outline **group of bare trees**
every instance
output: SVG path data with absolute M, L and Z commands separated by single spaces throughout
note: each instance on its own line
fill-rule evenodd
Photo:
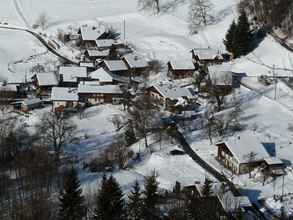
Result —
M 69 143 L 74 134 L 75 126 L 70 120 L 63 115 L 58 115 L 54 113 L 46 114 L 33 130 L 27 130 L 27 126 L 22 121 L 15 113 L 11 112 L 9 106 L 2 102 L 0 116 L 0 211 L 0 219 L 30 220 L 37 219 L 56 219 L 56 214 L 55 203 L 52 199 L 52 194 L 59 191 L 59 171 L 58 171 L 60 155 L 66 143 Z

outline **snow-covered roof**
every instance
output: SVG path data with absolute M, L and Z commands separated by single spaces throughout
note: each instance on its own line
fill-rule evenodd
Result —
M 134 54 L 128 54 L 123 56 L 124 60 L 126 61 L 130 68 L 143 68 L 148 67 L 148 62 L 144 59 Z
M 234 196 L 232 192 L 230 190 L 223 193 L 224 194 L 219 194 L 218 197 L 225 211 L 229 212 L 233 212 L 238 208 L 248 208 L 252 207 L 252 205 L 248 197 L 246 196 Z
M 177 100 L 180 98 L 185 97 L 190 98 L 194 98 L 194 94 L 188 89 L 186 88 L 182 88 L 171 82 L 167 81 L 163 82 L 161 82 L 153 85 L 153 86 L 163 97 L 168 98 L 172 100 Z
M 223 58 L 220 52 L 220 51 L 210 48 L 195 48 L 192 50 L 195 55 L 201 60 L 217 59 L 221 59 Z
M 270 157 L 268 153 L 261 142 L 259 141 L 253 132 L 249 131 L 246 131 L 228 138 L 222 142 L 217 144 L 217 145 L 223 143 L 224 143 L 231 152 L 235 158 L 239 163 L 245 163 L 259 161 L 263 160 Z M 255 154 L 254 155 L 254 156 L 250 158 L 251 153 Z
M 85 67 L 77 67 L 69 66 L 71 67 L 66 67 L 62 66 L 64 67 L 60 67 L 59 72 L 60 75 L 63 75 L 63 81 L 66 82 L 77 82 L 77 78 L 86 78 L 87 76 L 87 68 Z
M 128 70 L 128 69 L 125 63 L 121 60 L 104 60 L 104 63 L 109 70 L 109 71 L 113 72 L 120 71 L 124 71 Z
M 17 86 L 12 84 L 8 84 L 1 82 L 0 83 L 0 91 L 6 91 L 13 92 L 17 92 Z
M 273 157 L 268 157 L 270 158 L 265 158 L 265 162 L 269 165 L 280 165 L 284 164 L 279 158 Z
M 224 209 L 228 212 L 235 211 L 235 208 L 248 208 L 252 206 L 251 202 L 247 196 L 235 196 L 228 185 L 225 185 L 224 183 L 214 182 L 216 183 L 212 183 L 211 188 L 212 194 L 213 196 L 217 196 Z M 203 196 L 202 194 L 202 190 L 205 184 L 201 183 L 196 183 L 195 186 L 201 196 Z
M 101 35 L 105 33 L 106 30 L 104 26 L 101 25 L 98 27 L 91 25 L 82 25 L 80 28 L 81 36 L 84 41 L 94 41 L 98 39 Z
M 78 101 L 78 97 L 77 90 L 76 88 L 64 87 L 53 87 L 52 89 L 51 96 L 51 100 L 54 101 Z
M 25 105 L 29 106 L 30 105 L 38 104 L 42 103 L 42 100 L 38 98 L 33 98 L 31 99 L 27 99 L 23 100 L 22 104 Z
M 232 72 L 232 67 L 230 64 L 226 63 L 225 64 L 209 66 L 208 69 L 209 74 L 211 82 L 214 85 L 232 85 L 233 81 Z
M 111 39 L 98 39 L 97 41 L 96 39 L 96 44 L 98 48 L 105 48 L 109 47 L 108 48 L 112 46 L 115 42 L 115 40 Z
M 95 66 L 93 62 L 80 62 L 80 67 L 83 67 L 94 68 Z
M 113 80 L 113 79 L 112 75 L 108 73 L 108 72 L 103 69 L 105 68 L 100 68 L 90 73 L 89 76 L 91 79 L 95 79 L 100 81 L 101 82 L 112 82 Z
M 169 62 L 172 69 L 175 70 L 195 70 L 195 67 L 191 59 L 183 59 L 185 60 L 181 59 L 183 60 L 173 60 Z
M 49 73 L 37 73 L 36 76 L 38 83 L 39 86 L 54 86 L 58 85 L 58 81 L 56 76 L 55 73 L 51 72 L 47 72 Z
M 92 85 L 80 83 L 78 87 L 78 93 L 82 93 L 99 94 L 121 94 L 123 93 L 121 89 L 118 85 Z
M 105 57 L 109 56 L 110 52 L 110 51 L 109 49 L 105 50 L 89 49 L 88 48 L 87 52 L 90 57 Z

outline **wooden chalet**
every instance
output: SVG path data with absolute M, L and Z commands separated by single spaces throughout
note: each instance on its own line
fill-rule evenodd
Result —
M 97 105 L 106 103 L 117 104 L 121 104 L 121 103 L 123 99 L 123 92 L 119 86 L 117 85 L 98 85 L 94 83 L 90 82 L 83 82 L 79 84 L 78 88 L 78 92 L 79 100 L 84 103 L 87 103 L 93 105 Z
M 94 42 L 96 42 L 96 46 L 98 49 L 99 50 L 110 50 L 115 43 L 116 41 L 113 39 L 98 39 Z
M 149 87 L 147 90 L 148 95 L 153 98 L 165 109 L 173 112 L 174 111 L 180 106 L 185 106 L 195 101 L 196 97 L 194 92 L 190 89 L 186 88 L 182 88 L 171 82 L 160 82 Z
M 79 102 L 79 98 L 77 92 L 77 88 L 61 87 L 54 87 L 53 86 L 51 95 L 52 107 L 53 111 L 56 111 L 56 109 L 61 109 L 63 110 L 67 108 L 75 108 L 78 106 Z
M 55 73 L 53 72 L 49 72 L 47 73 L 39 73 L 35 74 L 32 78 L 33 85 L 34 85 L 37 91 L 38 95 L 42 96 L 46 96 L 50 95 L 53 86 L 58 86 L 59 82 Z
M 234 82 L 233 78 L 232 67 L 230 64 L 226 63 L 225 64 L 209 66 L 208 68 L 208 72 L 209 80 L 210 85 L 217 89 L 219 91 L 227 93 L 231 92 L 234 87 Z
M 62 86 L 71 87 L 77 87 L 80 81 L 88 79 L 87 68 L 88 67 L 84 67 L 66 66 L 62 66 L 61 68 L 60 66 L 59 72 L 61 84 Z
M 118 83 L 114 78 L 113 74 L 110 73 L 104 70 L 102 67 L 90 73 L 89 74 L 89 78 L 91 81 L 95 81 L 100 85 L 111 85 L 118 84 Z
M 20 102 L 20 105 L 21 111 L 26 112 L 28 112 L 34 109 L 41 108 L 43 105 L 43 101 L 41 99 L 37 98 L 33 98 L 31 99 L 26 99 Z
M 104 68 L 107 72 L 121 76 L 129 76 L 129 70 L 125 63 L 121 60 L 105 60 L 101 62 L 100 66 Z
M 103 37 L 106 33 L 106 29 L 105 27 L 101 25 L 97 27 L 98 26 L 88 25 L 83 25 L 79 28 L 81 29 L 77 32 L 81 35 L 80 36 L 81 44 L 82 48 L 88 49 L 91 48 L 96 48 L 96 40 L 99 39 L 103 38 Z
M 196 48 L 192 50 L 191 49 L 193 63 L 194 62 L 198 65 L 207 65 L 222 64 L 224 61 L 224 59 L 221 53 L 217 50 L 210 48 Z
M 136 76 L 141 75 L 147 70 L 149 66 L 147 61 L 140 57 L 134 54 L 127 54 L 122 57 L 122 59 L 127 67 L 128 67 L 129 71 L 131 75 L 132 76 Z
M 176 60 L 170 61 L 167 63 L 168 67 L 168 74 L 171 78 L 175 79 L 179 79 L 191 77 L 193 76 L 197 68 L 195 66 L 191 59 L 190 60 L 186 59 L 187 60 Z
M 217 159 L 226 167 L 232 171 L 236 175 L 244 174 L 249 172 L 250 168 L 255 167 L 262 167 L 263 164 L 267 164 L 266 169 L 270 170 L 274 169 L 274 165 L 278 166 L 280 165 L 280 161 L 274 164 L 273 161 L 277 161 L 276 159 L 272 159 L 266 150 L 263 145 L 256 137 L 253 132 L 247 131 L 240 134 L 230 137 L 223 141 L 216 144 L 218 150 Z
M 86 59 L 92 61 L 94 61 L 98 59 L 105 59 L 109 58 L 110 54 L 110 50 L 109 49 L 105 50 L 91 49 L 87 49 L 84 54 Z
M 10 103 L 16 99 L 18 95 L 18 90 L 16 85 L 10 85 L 5 82 L 0 82 L 0 104 L 4 104 L 5 105 Z

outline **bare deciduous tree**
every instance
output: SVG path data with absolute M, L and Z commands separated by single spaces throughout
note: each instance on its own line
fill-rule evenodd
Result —
M 138 5 L 140 10 L 149 10 L 153 11 L 157 14 L 161 13 L 160 12 L 160 4 L 159 0 L 139 0 Z
M 211 12 L 212 8 L 212 5 L 210 1 L 208 0 L 190 0 L 190 4 L 189 11 L 188 16 L 189 14 L 189 29 L 191 34 L 195 34 L 199 28 L 208 25 L 212 20 Z
M 46 13 L 41 13 L 38 17 L 35 23 L 36 26 L 39 26 L 44 30 L 49 20 L 49 19 Z
M 62 113 L 57 113 L 51 112 L 42 116 L 40 123 L 36 125 L 36 127 L 39 135 L 44 142 L 53 147 L 56 155 L 56 159 L 59 160 L 59 157 L 62 150 L 62 148 L 66 143 L 70 143 L 73 139 L 74 137 L 74 133 L 76 129 L 76 125 Z
M 143 94 L 134 101 L 133 106 L 129 111 L 129 117 L 133 123 L 135 129 L 140 137 L 144 138 L 145 142 L 145 146 L 148 147 L 147 134 L 151 131 L 156 127 L 156 123 L 159 121 L 156 117 L 156 115 L 158 108 L 154 99 L 153 99 L 149 96 L 147 94 Z

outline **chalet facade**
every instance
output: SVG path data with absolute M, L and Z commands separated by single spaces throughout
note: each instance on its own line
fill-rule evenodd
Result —
M 123 61 L 128 68 L 131 76 L 137 76 L 141 75 L 147 70 L 149 66 L 147 61 L 140 57 L 136 55 L 132 54 L 126 54 L 128 55 L 124 55 L 122 58 Z
M 121 76 L 129 76 L 129 70 L 125 63 L 121 60 L 105 60 L 99 65 L 102 67 L 108 72 L 114 74 Z
M 42 107 L 43 103 L 41 99 L 37 98 L 32 98 L 34 99 L 26 99 L 24 100 L 20 103 L 21 111 L 26 112 L 28 112 L 34 109 L 36 109 Z
M 168 74 L 171 78 L 175 79 L 179 79 L 191 77 L 193 76 L 196 70 L 196 68 L 192 60 L 173 60 L 175 61 L 170 61 L 167 63 L 168 67 Z
M 106 31 L 105 27 L 103 26 L 99 26 L 99 27 L 91 25 L 83 25 L 79 28 L 81 29 L 77 32 L 81 35 L 80 36 L 81 44 L 82 48 L 88 49 L 92 48 L 96 48 L 96 40 L 104 37 L 102 36 L 105 35 Z
M 79 102 L 79 98 L 77 92 L 77 88 L 61 87 L 53 87 L 52 90 L 51 96 L 51 100 L 53 104 L 52 107 L 54 112 L 57 109 L 73 108 L 77 107 Z
M 123 99 L 123 92 L 118 85 L 99 85 L 93 84 L 90 82 L 83 82 L 79 84 L 78 88 L 78 92 L 79 100 L 82 102 L 87 103 L 93 105 L 97 105 L 106 103 L 117 104 L 121 104 L 121 103 Z
M 98 59 L 105 59 L 109 58 L 110 54 L 110 50 L 103 50 L 91 49 L 87 49 L 84 54 L 86 59 L 92 61 L 94 61 Z
M 194 62 L 198 65 L 209 65 L 222 64 L 224 61 L 224 59 L 221 53 L 218 51 L 214 49 L 208 48 L 196 48 L 192 50 L 191 49 L 193 63 Z
M 100 85 L 115 85 L 119 83 L 115 80 L 115 79 L 113 75 L 105 70 L 102 67 L 90 73 L 89 74 L 89 78 L 91 81 L 95 81 Z
M 163 108 L 172 112 L 177 110 L 179 106 L 186 106 L 191 103 L 195 101 L 196 97 L 192 90 L 186 88 L 182 88 L 170 82 L 160 82 L 149 87 L 147 90 L 148 95 L 158 102 Z
M 231 170 L 234 174 L 238 175 L 248 173 L 252 168 L 256 167 L 260 167 L 264 164 L 266 160 L 271 162 L 270 156 L 266 150 L 263 145 L 255 136 L 252 132 L 247 131 L 240 134 L 240 135 L 227 138 L 225 141 L 216 144 L 218 150 L 217 159 L 226 167 Z M 273 169 L 274 167 L 268 164 L 267 169 Z
M 64 66 L 62 67 L 60 67 L 59 72 L 60 77 L 62 86 L 71 87 L 77 87 L 79 82 L 88 78 L 87 72 L 87 68 L 85 67 L 84 67 Z
M 111 47 L 115 44 L 115 40 L 113 39 L 98 39 L 94 42 L 96 42 L 96 47 L 99 48 L 97 49 L 101 51 L 106 50 L 110 50 Z
M 50 95 L 52 88 L 53 87 L 58 85 L 59 84 L 59 80 L 57 78 L 56 74 L 52 72 L 47 72 L 49 73 L 39 73 L 35 74 L 32 78 L 33 82 L 33 84 L 37 90 L 38 95 L 42 96 L 46 96 Z
M 234 82 L 233 78 L 232 67 L 230 64 L 226 63 L 225 64 L 209 66 L 208 69 L 208 73 L 209 81 L 210 85 L 217 89 L 219 91 L 227 93 L 231 92 L 234 87 Z
M 0 104 L 8 104 L 13 101 L 13 100 L 17 98 L 18 94 L 18 90 L 16 85 L 10 85 L 3 82 L 0 82 Z

